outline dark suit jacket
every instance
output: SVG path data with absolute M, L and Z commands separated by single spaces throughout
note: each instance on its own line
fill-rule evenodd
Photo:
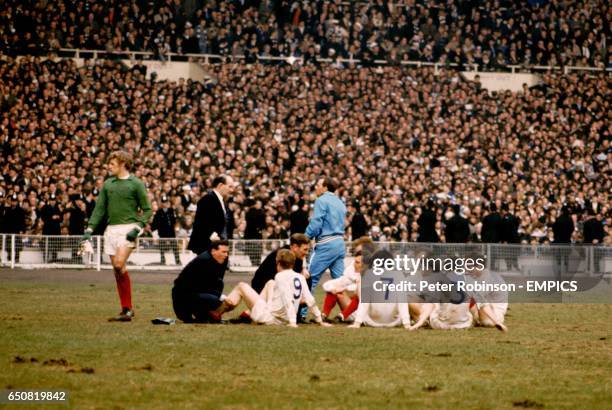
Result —
M 436 215 L 432 210 L 425 209 L 419 217 L 417 221 L 418 227 L 418 242 L 431 242 L 436 243 L 440 240 L 437 233 L 435 229 L 436 219 Z
M 188 264 L 183 269 L 177 278 L 174 283 L 174 287 L 178 292 L 187 293 L 205 293 L 219 296 L 222 294 L 224 285 L 224 275 L 228 265 L 227 261 L 222 264 L 217 263 L 213 258 L 209 252 L 204 252 L 195 258 Z
M 555 221 L 552 227 L 554 236 L 554 243 L 571 243 L 571 237 L 574 230 L 574 225 L 573 221 L 569 215 L 560 215 Z
M 502 219 L 499 213 L 494 212 L 487 215 L 483 220 L 481 231 L 481 239 L 483 243 L 496 243 L 500 242 L 501 230 L 501 223 Z
M 221 239 L 228 239 L 221 236 L 226 223 L 226 215 L 224 214 L 222 205 L 214 192 L 210 191 L 198 201 L 196 213 L 192 232 L 188 246 L 188 249 L 199 255 L 203 252 L 209 250 L 211 244 L 210 237 L 215 231 Z
M 519 243 L 519 235 L 518 231 L 520 224 L 519 218 L 513 215 L 508 213 L 503 216 L 501 221 L 500 228 L 501 229 L 500 238 L 499 238 L 502 243 Z
M 601 221 L 597 220 L 594 216 L 585 221 L 584 224 L 583 231 L 584 239 L 584 243 L 593 243 L 593 240 L 597 239 L 599 244 L 601 244 L 605 236 L 605 232 L 604 227 Z
M 459 215 L 455 215 L 447 221 L 445 231 L 446 243 L 467 243 L 469 239 L 469 223 L 467 219 L 462 217 Z
M 265 213 L 263 209 L 256 209 L 255 207 L 251 207 L 247 212 L 245 216 L 246 224 L 245 235 L 244 233 L 245 239 L 262 239 L 262 232 L 266 227 Z

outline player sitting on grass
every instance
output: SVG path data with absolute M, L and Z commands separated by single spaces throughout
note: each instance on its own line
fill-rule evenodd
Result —
M 411 310 L 417 315 L 418 319 L 416 323 L 408 329 L 415 330 L 423 326 L 428 322 L 432 329 L 465 329 L 473 326 L 473 320 L 468 303 L 428 303 L 416 304 L 410 306 Z
M 278 272 L 273 280 L 267 282 L 260 295 L 246 283 L 241 282 L 231 291 L 217 312 L 222 313 L 235 309 L 243 299 L 250 310 L 251 319 L 256 323 L 270 325 L 277 325 L 286 324 L 291 327 L 297 327 L 296 318 L 298 308 L 302 302 L 312 309 L 316 322 L 324 326 L 331 326 L 323 321 L 320 312 L 316 305 L 316 301 L 310 292 L 303 275 L 294 271 L 295 256 L 290 250 L 280 249 L 277 255 L 277 266 Z
M 508 296 L 506 291 L 481 291 L 479 292 L 470 292 L 470 311 L 477 326 L 490 327 L 494 327 L 502 331 L 508 330 L 504 322 L 505 317 L 508 307 Z M 474 281 L 482 281 L 488 284 L 499 283 L 504 283 L 504 280 L 498 275 L 486 270 L 479 270 L 475 269 L 466 269 L 465 277 L 467 282 Z
M 361 287 L 362 277 L 359 276 L 357 284 L 357 291 L 360 302 L 355 315 L 354 323 L 349 326 L 351 328 L 359 328 L 362 324 L 373 327 L 394 327 L 402 325 L 406 328 L 410 328 L 410 321 L 409 306 L 407 302 L 369 303 L 362 300 L 361 293 Z M 380 258 L 384 258 L 390 255 L 387 251 L 380 251 L 373 254 L 374 247 L 366 244 L 362 250 L 362 256 L 364 265 L 369 265 L 373 259 Z
M 335 321 L 340 322 L 345 322 L 357 310 L 359 303 L 359 299 L 357 289 L 363 265 L 362 260 L 362 253 L 361 251 L 363 244 L 372 243 L 371 238 L 364 236 L 354 241 L 353 244 L 354 263 L 345 269 L 342 277 L 330 280 L 323 284 L 323 288 L 326 292 L 322 314 L 324 321 L 330 321 L 328 317 L 337 303 L 341 308 L 341 312 L 336 316 Z

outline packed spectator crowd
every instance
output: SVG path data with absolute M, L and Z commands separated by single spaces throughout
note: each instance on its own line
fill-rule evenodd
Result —
M 160 59 L 170 52 L 182 54 L 201 53 L 244 58 L 249 62 L 268 56 L 302 57 L 306 60 L 341 57 L 366 61 L 384 60 L 393 64 L 406 60 L 461 64 L 477 64 L 483 69 L 493 70 L 506 65 L 533 65 L 610 67 L 610 42 L 606 40 L 609 33 L 610 4 L 604 0 L 522 0 L 450 1 L 420 0 L 325 1 L 251 0 L 216 1 L 212 0 L 132 0 L 128 1 L 6 0 L 0 10 L 0 51 L 10 55 L 36 53 L 63 48 L 104 50 L 113 53 L 121 51 L 151 51 Z
M 350 208 L 348 236 L 369 233 L 377 240 L 424 240 L 423 225 L 428 224 L 439 241 L 449 241 L 447 228 L 455 212 L 469 222 L 469 241 L 481 241 L 484 217 L 495 211 L 517 219 L 515 242 L 540 243 L 555 241 L 554 228 L 563 207 L 571 221 L 570 240 L 582 243 L 585 222 L 590 220 L 597 227 L 597 242 L 610 242 L 610 203 L 612 151 L 610 145 L 610 78 L 603 74 L 544 75 L 542 85 L 519 92 L 488 92 L 477 82 L 465 81 L 457 71 L 393 67 L 339 69 L 329 65 L 281 66 L 222 64 L 206 66 L 210 79 L 205 83 L 181 80 L 177 83 L 147 79 L 144 66 L 127 67 L 107 60 L 89 61 L 80 69 L 73 60 L 43 61 L 33 56 L 17 61 L 11 58 L 0 60 L 0 148 L 2 152 L 0 191 L 4 201 L 2 231 L 15 233 L 14 218 L 5 216 L 10 208 L 22 207 L 28 220 L 17 232 L 43 234 L 46 219 L 60 225 L 63 233 L 80 234 L 107 173 L 105 157 L 113 150 L 124 148 L 135 155 L 134 173 L 146 183 L 154 209 L 159 208 L 162 196 L 167 196 L 178 215 L 180 235 L 188 236 L 197 202 L 217 175 L 231 173 L 240 185 L 230 204 L 236 225 L 232 236 L 242 239 L 249 230 L 264 238 L 282 238 L 303 228 L 314 199 L 314 184 L 319 175 L 334 175 L 341 183 L 338 193 Z M 59 218 L 53 216 L 46 203 L 60 208 Z

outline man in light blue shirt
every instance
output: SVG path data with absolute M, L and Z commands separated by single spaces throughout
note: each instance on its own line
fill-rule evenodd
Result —
M 310 282 L 311 292 L 316 287 L 324 271 L 329 268 L 333 279 L 341 277 L 344 271 L 345 245 L 344 238 L 345 230 L 346 206 L 338 196 L 334 194 L 337 184 L 331 177 L 325 177 L 318 180 L 315 187 L 315 192 L 318 197 L 315 202 L 313 215 L 305 232 L 308 237 L 315 240 L 315 246 L 309 262 Z M 308 309 L 304 308 L 300 311 L 301 318 L 305 317 Z

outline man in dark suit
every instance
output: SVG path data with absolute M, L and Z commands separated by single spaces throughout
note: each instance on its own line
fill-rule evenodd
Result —
M 308 205 L 304 203 L 301 199 L 296 206 L 294 204 L 293 211 L 290 216 L 290 230 L 291 234 L 300 233 L 304 233 L 309 222 Z
M 229 248 L 227 240 L 213 240 L 210 246 L 210 250 L 200 254 L 188 264 L 184 268 L 174 282 L 172 293 L 173 308 L 178 319 L 186 323 L 196 323 L 219 322 L 219 315 L 214 312 L 222 305 L 222 295 L 224 284 L 224 276 L 228 262 Z
M 518 217 L 510 213 L 508 204 L 504 203 L 502 206 L 502 218 L 500 224 L 500 234 L 499 238 L 501 243 L 515 244 L 519 244 L 519 234 L 518 230 L 520 225 L 520 221 Z M 519 270 L 518 259 L 520 248 L 516 247 L 513 247 L 506 251 L 505 259 L 508 270 Z
M 584 222 L 583 229 L 583 239 L 585 244 L 596 245 L 600 245 L 603 241 L 606 235 L 602 218 L 602 216 L 599 212 L 596 216 L 592 207 L 588 207 L 588 219 Z M 600 272 L 600 262 L 603 255 L 602 251 L 598 249 L 594 249 L 592 254 L 593 256 L 593 268 L 596 273 Z
M 351 235 L 354 240 L 367 235 L 368 227 L 367 221 L 362 211 L 361 206 L 359 202 L 354 204 L 355 211 L 352 217 L 351 222 Z
M 176 265 L 181 265 L 180 257 L 178 247 L 178 243 L 172 238 L 176 238 L 176 234 L 175 230 L 176 224 L 176 218 L 174 209 L 170 207 L 170 201 L 168 196 L 164 194 L 161 198 L 162 207 L 158 209 L 154 216 L 151 226 L 152 230 L 158 233 L 160 240 L 159 244 L 160 254 L 160 262 L 163 266 L 166 263 L 165 256 L 166 251 L 172 250 L 175 260 Z
M 50 237 L 45 239 L 43 250 L 43 257 L 45 262 L 52 263 L 57 261 L 57 254 L 61 246 L 61 242 L 57 236 L 61 235 L 61 223 L 63 219 L 63 215 L 57 203 L 57 199 L 55 194 L 51 194 L 48 198 L 48 203 L 43 206 L 40 211 L 40 217 L 43 222 L 42 234 Z
M 304 259 L 308 253 L 310 246 L 310 241 L 308 237 L 303 234 L 298 233 L 292 235 L 290 239 L 290 244 L 273 251 L 266 257 L 256 271 L 252 279 L 251 284 L 252 288 L 257 292 L 260 293 L 269 280 L 273 280 L 277 272 L 276 263 L 276 256 L 279 249 L 289 249 L 294 255 L 296 259 L 295 260 L 293 270 L 298 273 L 303 273 L 304 269 Z
M 429 242 L 436 243 L 440 240 L 438 235 L 435 229 L 436 221 L 436 216 L 434 204 L 433 200 L 428 200 L 426 205 L 422 212 L 417 221 L 418 227 L 418 242 Z
M 574 223 L 570 214 L 568 207 L 564 205 L 561 210 L 560 216 L 555 221 L 552 226 L 554 236 L 554 240 L 553 244 L 558 246 L 554 248 L 555 260 L 556 264 L 555 269 L 558 276 L 569 271 L 569 257 L 571 249 L 569 247 L 574 229 Z M 565 269 L 562 268 L 565 264 Z
M 231 224 L 229 220 L 231 216 L 227 203 L 228 198 L 233 192 L 235 188 L 235 182 L 231 176 L 222 175 L 217 177 L 213 181 L 213 189 L 200 199 L 198 203 L 192 232 L 189 243 L 187 248 L 197 254 L 207 251 L 210 247 L 211 241 L 217 239 L 228 239 L 230 235 L 228 228 Z
M 460 205 L 453 205 L 452 209 L 454 214 L 450 219 L 446 221 L 445 235 L 447 243 L 467 243 L 469 239 L 469 223 L 467 219 L 461 216 L 460 211 Z
M 489 207 L 489 213 L 483 218 L 481 230 L 481 241 L 484 243 L 493 243 L 495 244 L 500 242 L 501 228 L 501 216 L 497 211 L 497 207 L 495 203 L 491 203 Z M 491 258 L 490 262 L 493 270 L 498 270 L 497 262 L 499 258 L 498 254 L 499 249 L 494 246 L 491 249 Z
M 497 211 L 497 207 L 495 203 L 491 203 L 489 207 L 489 214 L 484 217 L 481 230 L 481 239 L 483 243 L 500 243 L 501 225 L 501 216 Z
M 262 201 L 258 199 L 255 201 L 254 205 L 250 207 L 245 216 L 246 224 L 244 239 L 251 240 L 260 240 L 263 238 L 262 234 L 266 227 L 266 216 L 262 206 Z M 247 243 L 246 252 L 250 258 L 252 266 L 258 266 L 261 261 L 262 249 L 260 242 Z

